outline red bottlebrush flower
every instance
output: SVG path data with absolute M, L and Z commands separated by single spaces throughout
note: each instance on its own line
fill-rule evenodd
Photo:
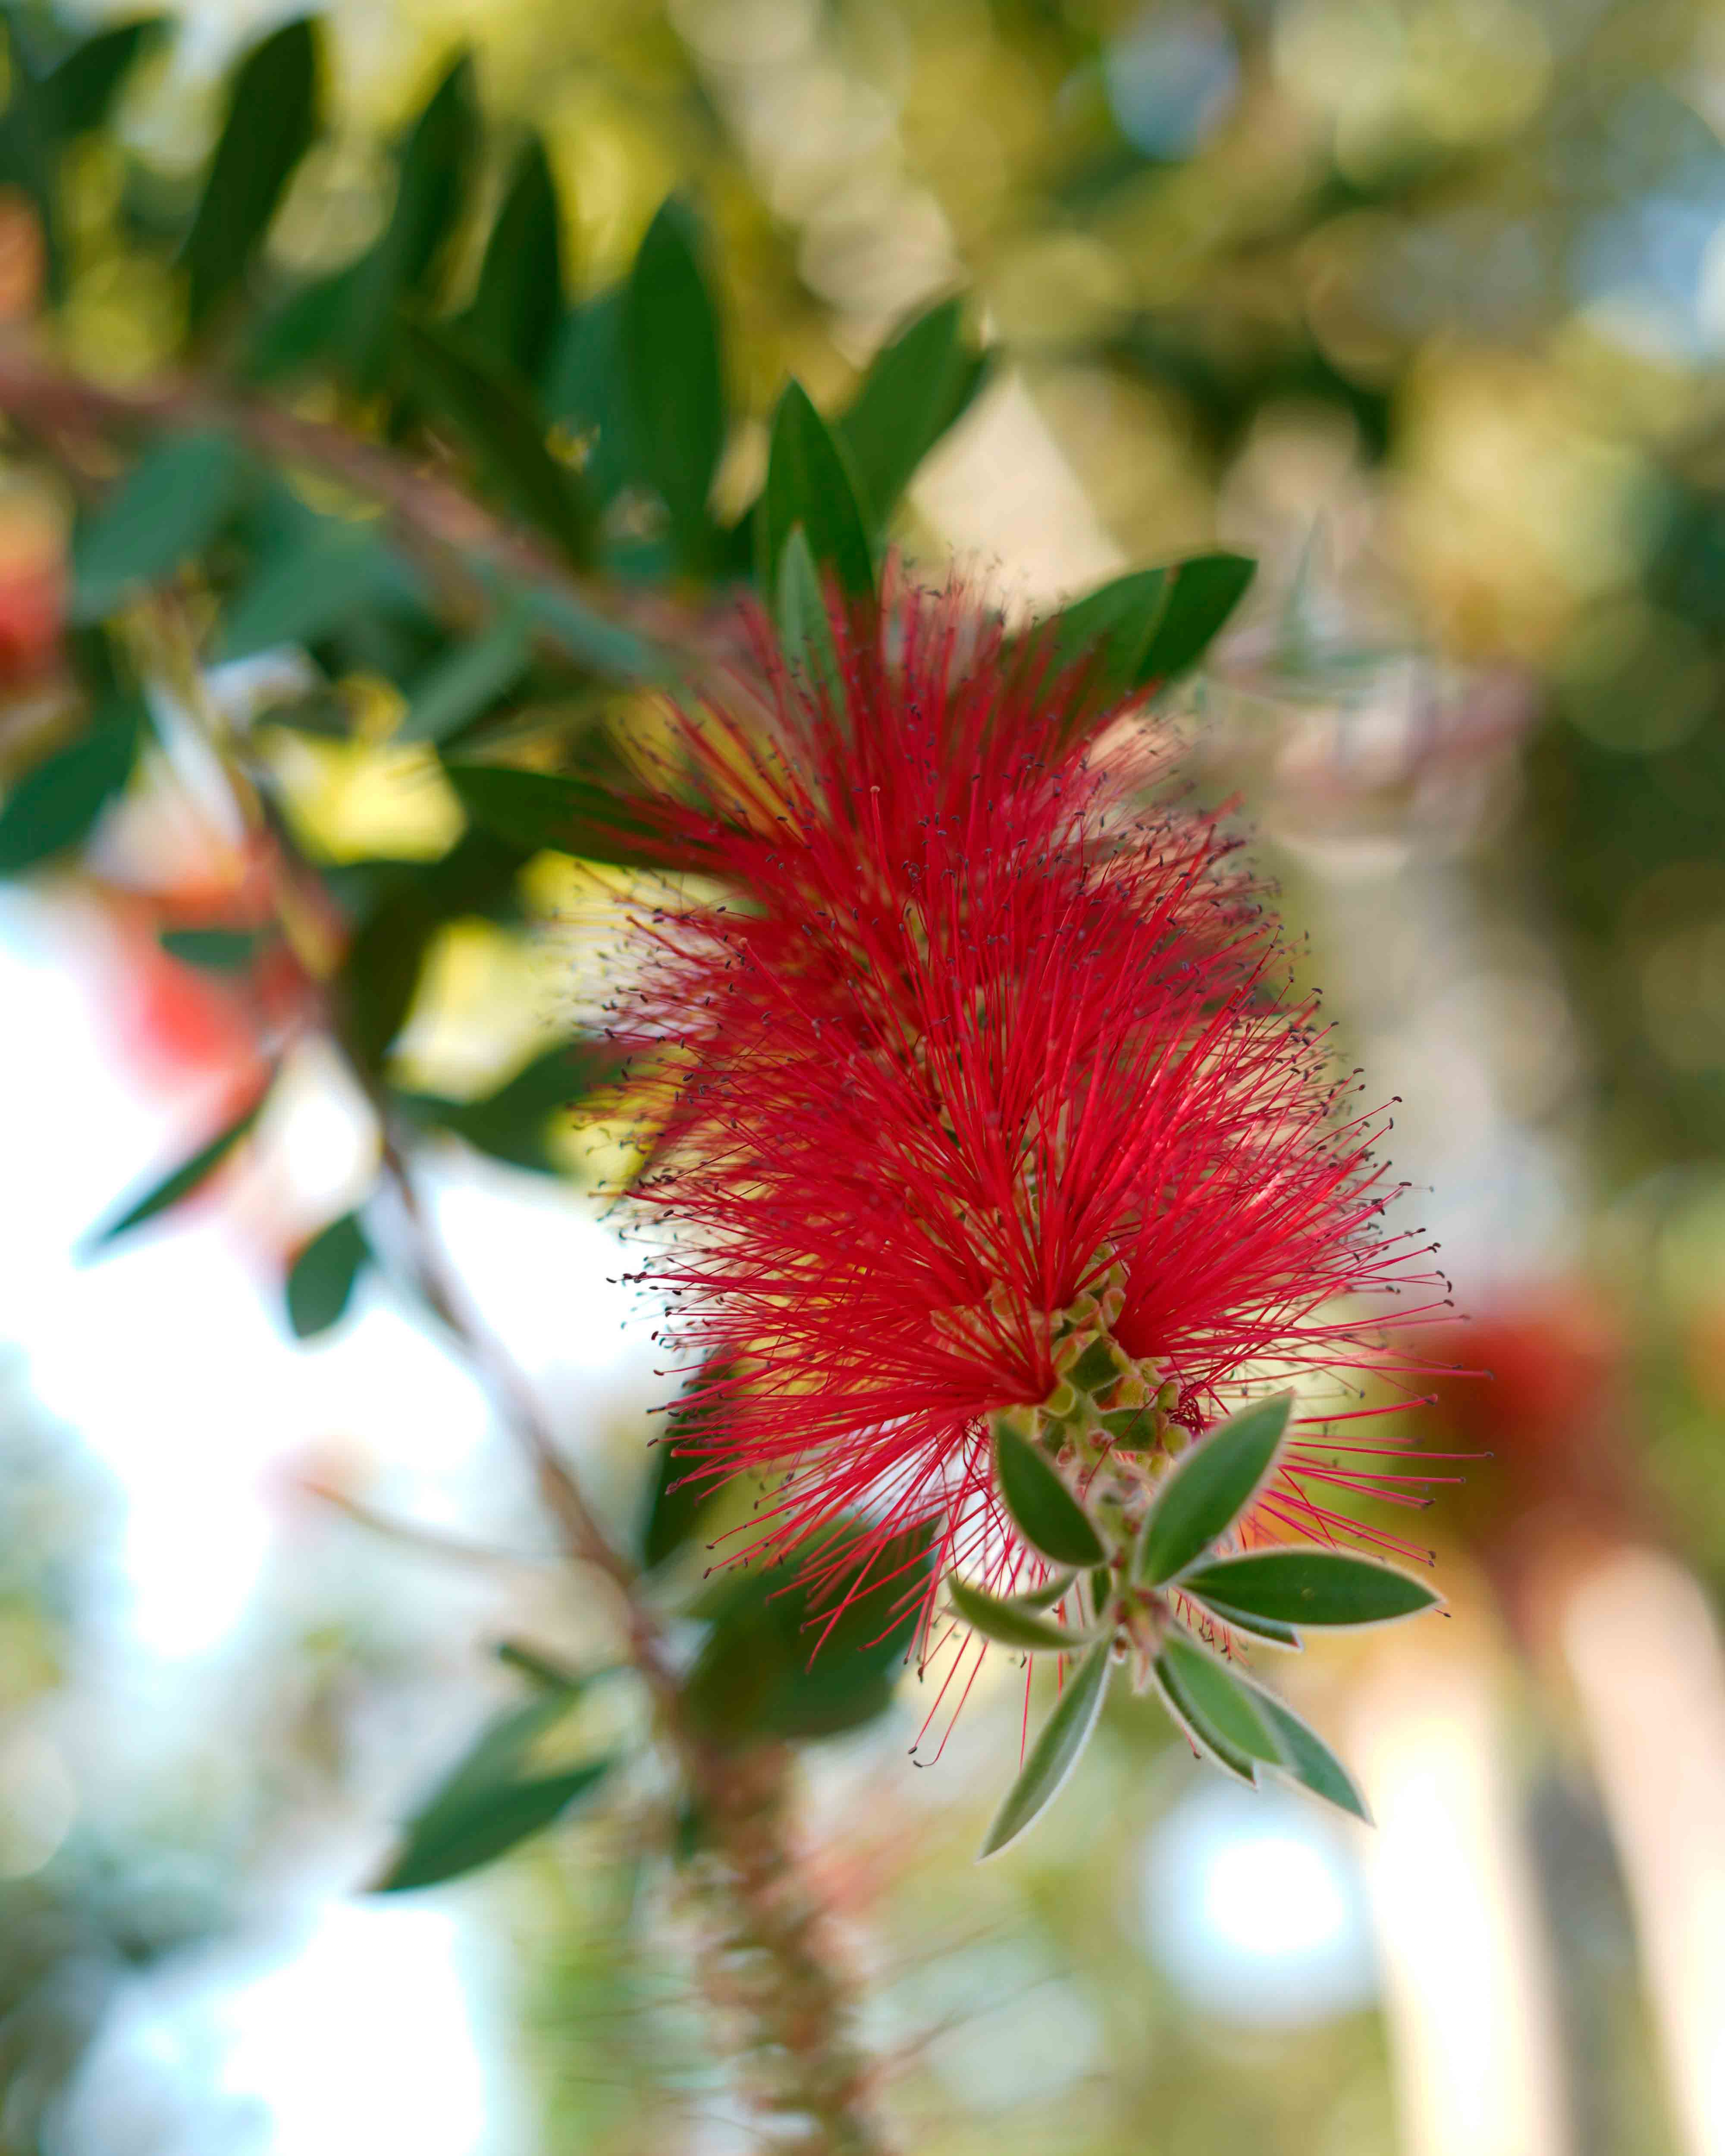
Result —
M 696 1472 L 760 1480 L 757 1548 L 819 1564 L 823 1534 L 839 1515 L 866 1519 L 880 1547 L 905 1526 L 932 1522 L 942 1558 L 999 1589 L 1042 1577 L 995 1491 L 989 1432 L 1003 1416 L 1051 1411 L 1075 1383 L 1095 1406 L 1101 1450 L 1153 1468 L 1266 1382 L 1382 1367 L 1373 1313 L 1399 1291 L 1436 1283 L 1378 1220 L 1390 1192 L 1373 1158 L 1373 1118 L 1343 1117 L 1310 1004 L 1283 998 L 1275 927 L 1214 817 L 1138 806 L 1149 738 L 1116 728 L 1119 754 L 1091 761 L 1069 737 L 1080 681 L 954 597 L 896 596 L 872 628 L 834 618 L 837 678 L 813 693 L 762 642 L 778 708 L 759 732 L 713 710 L 680 721 L 676 749 L 703 802 L 655 810 L 669 850 L 697 850 L 741 898 L 660 911 L 644 927 L 655 952 L 632 1025 L 675 1040 L 686 1059 L 642 1194 L 664 1232 L 644 1276 L 672 1299 L 674 1339 L 697 1358 Z M 1242 1527 L 1241 1541 L 1335 1537 L 1325 1490 L 1376 1489 L 1411 1502 L 1404 1478 L 1377 1475 L 1384 1450 L 1296 1440 Z

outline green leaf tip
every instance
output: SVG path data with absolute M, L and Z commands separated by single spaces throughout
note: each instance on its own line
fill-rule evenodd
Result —
M 1019 1531 L 1035 1550 L 1057 1564 L 1083 1568 L 1100 1564 L 1108 1554 L 1091 1522 L 1047 1455 L 1003 1419 L 997 1418 L 994 1430 L 994 1461 L 1003 1500 Z
M 1199 1440 L 1170 1469 L 1142 1527 L 1133 1558 L 1133 1577 L 1142 1585 L 1162 1586 L 1199 1559 L 1242 1516 L 1271 1471 L 1292 1411 L 1293 1394 L 1285 1393 L 1251 1404 Z
M 1105 1701 L 1112 1666 L 1112 1645 L 1106 1640 L 1092 1645 L 1069 1679 L 990 1827 L 978 1853 L 978 1861 L 997 1855 L 1023 1835 L 1050 1805 L 1076 1767 L 1094 1730 Z

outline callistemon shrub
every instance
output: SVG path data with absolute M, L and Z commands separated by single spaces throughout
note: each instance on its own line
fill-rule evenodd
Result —
M 790 660 L 762 629 L 767 704 L 694 709 L 675 721 L 676 778 L 648 814 L 679 859 L 701 860 L 727 896 L 665 908 L 639 925 L 650 951 L 633 1029 L 674 1042 L 676 1076 L 642 1191 L 655 1253 L 648 1268 L 691 1370 L 681 1454 L 697 1481 L 748 1477 L 757 1503 L 735 1552 L 791 1560 L 804 1577 L 812 1656 L 861 1583 L 921 1603 L 916 1653 L 940 1661 L 955 1702 L 986 1648 L 1065 1660 L 1064 1683 L 988 1839 L 1002 1847 L 1041 1810 L 1076 1760 L 1117 1670 L 1160 1698 L 1195 1746 L 1245 1780 L 1281 1773 L 1357 1813 L 1363 1807 L 1343 1768 L 1245 1665 L 1317 1628 L 1398 1619 L 1438 1599 L 1423 1581 L 1359 1551 L 1381 1537 L 1332 1509 L 1345 1492 L 1417 1502 L 1389 1447 L 1342 1442 L 1372 1368 L 1391 1368 L 1384 1321 L 1429 1311 L 1441 1286 L 1380 1218 L 1392 1190 L 1372 1155 L 1380 1119 L 1358 1115 L 1334 1081 L 1312 1007 L 1288 992 L 1275 921 L 1214 817 L 1153 804 L 1157 757 L 1149 722 L 1097 708 L 1096 670 L 1034 637 L 1015 643 L 963 596 L 896 593 L 878 612 L 834 609 Z

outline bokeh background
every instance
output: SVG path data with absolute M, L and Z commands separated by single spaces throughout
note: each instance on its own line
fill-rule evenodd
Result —
M 1001 1865 L 970 1866 L 1018 1714 L 1009 1674 L 982 1686 L 937 1768 L 907 1763 L 919 1704 L 808 1757 L 808 1859 L 843 1916 L 903 2143 L 922 2155 L 1721 2156 L 1725 2123 L 1725 16 L 1701 0 L 335 0 L 326 13 L 336 131 L 299 177 L 270 243 L 285 262 L 334 266 L 368 243 L 387 208 L 383 144 L 465 41 L 492 117 L 541 129 L 559 183 L 577 289 L 611 285 L 673 188 L 709 220 L 740 404 L 719 492 L 747 501 L 786 371 L 831 404 L 906 311 L 954 289 L 1002 362 L 987 395 L 917 477 L 898 540 L 1024 613 L 1137 564 L 1222 544 L 1260 559 L 1253 594 L 1175 716 L 1200 791 L 1240 797 L 1350 1065 L 1396 1107 L 1394 1155 L 1470 1322 L 1445 1344 L 1497 1382 L 1446 1387 L 1419 1441 L 1476 1456 L 1417 1528 L 1439 1552 L 1450 1620 L 1312 1656 L 1301 1702 L 1363 1771 L 1379 1826 L 1356 1835 L 1291 1797 L 1244 1798 L 1135 1717 L 1107 1724 L 1061 1810 Z M 504 1691 L 487 1643 L 523 1627 L 579 1652 L 603 1627 L 558 1570 L 482 1394 L 372 1273 L 335 1333 L 296 1346 L 281 1312 L 283 1256 L 363 1178 L 362 1119 L 309 1057 L 220 1195 L 89 1264 L 83 1231 L 245 1085 L 252 1035 L 220 988 L 161 950 L 158 912 L 201 872 L 167 787 L 117 820 L 86 866 L 0 896 L 6 1163 L 0 1310 L 0 2141 L 7 2156 L 501 2156 L 740 2148 L 672 1935 L 640 1920 L 644 1868 L 623 1827 L 580 1824 L 459 1887 L 368 1899 L 400 1816 Z M 555 1175 L 529 1174 L 448 1140 L 435 1204 L 464 1271 L 618 1517 L 638 1501 L 655 1361 L 602 1199 L 614 1132 L 557 1129 Z M 191 6 L 68 172 L 70 355 L 100 381 L 141 382 L 176 347 L 176 284 L 118 209 L 128 189 L 196 185 L 233 55 L 284 10 Z M 615 892 L 552 861 L 526 927 L 458 922 L 432 952 L 396 1061 L 408 1084 L 483 1093 L 567 1020 Z M 296 810 L 330 854 L 434 855 L 460 814 L 383 717 L 358 743 L 294 749 Z M 65 506 L 21 458 L 0 464 L 0 752 L 54 640 Z M 17 220 L 0 228 L 0 304 L 35 275 Z

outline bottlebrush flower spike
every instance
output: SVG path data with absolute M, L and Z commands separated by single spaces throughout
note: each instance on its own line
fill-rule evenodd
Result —
M 1134 1585 L 1131 1549 L 1173 1471 L 1219 1419 L 1276 1381 L 1348 1380 L 1385 1363 L 1380 1321 L 1409 1288 L 1416 1317 L 1443 1293 L 1416 1250 L 1379 1225 L 1391 1188 L 1371 1156 L 1379 1119 L 1343 1112 L 1310 1004 L 1286 997 L 1274 923 L 1214 817 L 1141 805 L 1154 744 L 1143 729 L 1113 728 L 1114 753 L 1088 756 L 1067 723 L 1081 680 L 1032 644 L 1017 649 L 963 596 L 905 593 L 868 622 L 832 613 L 835 665 L 805 681 L 759 636 L 777 706 L 764 727 L 711 708 L 676 723 L 684 796 L 655 809 L 669 850 L 698 846 L 740 903 L 691 902 L 641 924 L 653 954 L 630 1027 L 674 1040 L 683 1065 L 640 1194 L 659 1224 L 645 1278 L 671 1300 L 671 1337 L 703 1371 L 685 1400 L 699 1409 L 696 1473 L 752 1477 L 762 1492 L 751 1550 L 822 1567 L 834 1522 L 860 1519 L 877 1553 L 905 1527 L 932 1522 L 941 1563 L 968 1582 L 967 1609 L 1040 1588 L 1091 1546 L 1038 1526 L 1027 1491 L 1054 1480 L 1095 1545 L 1096 1563 L 1053 1615 L 1103 1634 L 1086 1714 L 1100 1706 L 1108 1661 L 1130 1646 L 1173 1704 L 1192 1676 L 1162 1673 L 1177 1603 L 1210 1639 L 1290 1633 L 1260 1580 L 1214 1591 L 1209 1615 L 1180 1582 Z M 1419 1502 L 1386 1449 L 1278 1437 L 1268 1478 L 1255 1473 L 1202 1552 L 1383 1537 L 1331 1512 L 1326 1493 L 1364 1491 Z M 1206 1748 L 1251 1774 L 1255 1754 L 1214 1727 L 1215 1707 L 1176 1707 Z M 1271 1739 L 1257 1753 L 1311 1784 Z M 1378 1581 L 1404 1576 L 1337 1557 Z M 924 1650 L 942 1629 L 929 1601 Z

